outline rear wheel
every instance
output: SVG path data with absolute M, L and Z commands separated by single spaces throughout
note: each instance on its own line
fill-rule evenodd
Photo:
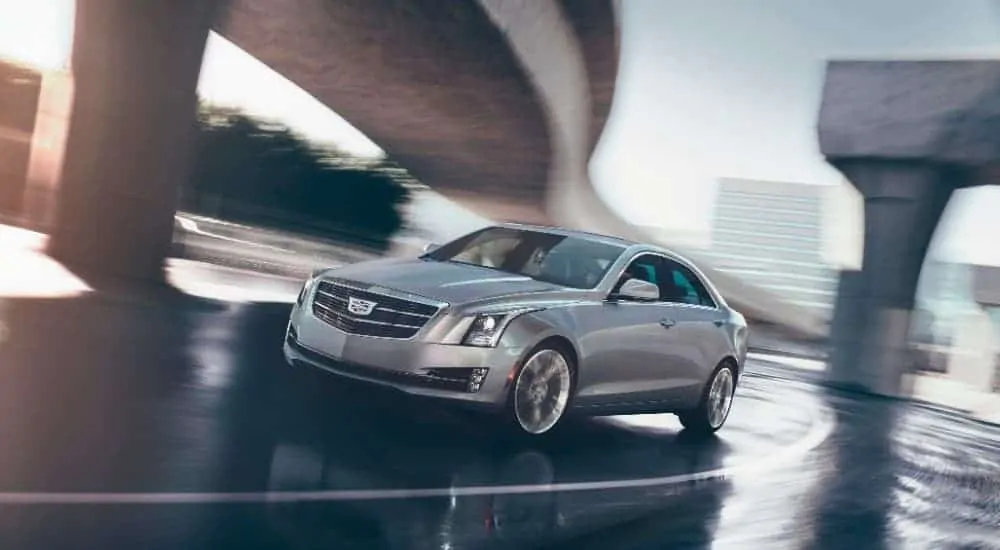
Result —
M 720 429 L 726 421 L 730 412 L 736 385 L 735 370 L 729 362 L 724 362 L 717 367 L 705 388 L 698 406 L 693 409 L 678 414 L 681 423 L 685 429 L 695 435 L 711 435 Z
M 511 391 L 509 410 L 517 426 L 522 432 L 533 435 L 540 435 L 553 429 L 563 417 L 570 400 L 573 384 L 572 368 L 565 354 L 554 347 L 543 346 L 533 352 L 527 359 L 515 378 Z

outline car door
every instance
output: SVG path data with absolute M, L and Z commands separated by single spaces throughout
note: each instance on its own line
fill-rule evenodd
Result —
M 673 366 L 671 374 L 679 382 L 674 386 L 681 394 L 676 397 L 682 400 L 698 394 L 717 364 L 728 352 L 729 347 L 726 326 L 726 313 L 720 310 L 702 281 L 691 269 L 679 262 L 671 259 L 664 259 L 664 270 L 667 275 L 665 284 L 661 286 L 661 296 L 672 305 L 671 315 L 675 324 L 671 344 L 672 348 L 668 353 Z
M 678 306 L 664 301 L 639 302 L 615 297 L 616 287 L 609 299 L 580 320 L 581 337 L 579 341 L 586 363 L 580 374 L 578 406 L 602 408 L 618 404 L 630 411 L 643 409 L 656 410 L 663 408 L 663 402 L 676 394 L 676 386 L 689 383 L 680 375 L 681 358 L 675 354 L 677 333 Z M 625 271 L 651 282 L 656 283 L 668 274 L 663 271 L 663 260 L 662 256 L 646 253 L 634 258 Z

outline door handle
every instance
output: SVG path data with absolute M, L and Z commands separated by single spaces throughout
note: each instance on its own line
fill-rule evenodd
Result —
M 718 327 L 722 327 L 724 325 L 724 321 L 722 320 L 715 320 L 714 319 L 713 324 Z
M 677 322 L 671 319 L 662 319 L 658 322 L 662 327 L 668 329 L 673 327 L 676 323 Z

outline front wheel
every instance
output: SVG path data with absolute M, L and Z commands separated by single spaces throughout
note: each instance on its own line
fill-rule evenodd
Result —
M 563 353 L 552 347 L 543 347 L 532 353 L 519 371 L 511 389 L 510 412 L 515 422 L 522 432 L 533 435 L 540 435 L 553 429 L 564 415 L 569 403 L 572 389 L 572 371 L 569 361 Z
M 693 409 L 678 414 L 681 423 L 685 429 L 695 435 L 711 435 L 720 429 L 728 418 L 735 392 L 735 374 L 734 369 L 729 363 L 722 363 L 715 371 L 705 389 L 698 406 Z

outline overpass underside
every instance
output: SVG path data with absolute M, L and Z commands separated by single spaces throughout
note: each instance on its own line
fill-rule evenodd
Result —
M 610 112 L 619 60 L 616 4 L 610 0 L 469 0 L 462 2 L 371 0 L 293 2 L 281 17 L 265 17 L 274 7 L 266 0 L 230 0 L 216 27 L 221 34 L 327 104 L 358 127 L 425 184 L 489 218 L 576 227 L 647 241 L 650 237 L 612 213 L 593 190 L 587 166 Z M 820 337 L 826 332 L 822 318 L 727 274 L 709 270 L 730 301 L 752 318 L 795 336 Z
M 74 65 L 75 97 L 50 253 L 78 271 L 153 280 L 162 278 L 162 263 L 169 250 L 179 183 L 187 177 L 194 124 L 195 92 L 206 36 L 213 29 L 344 116 L 422 182 L 490 218 L 569 226 L 645 240 L 649 239 L 611 212 L 595 193 L 586 167 L 610 111 L 618 65 L 618 24 L 614 0 L 295 0 L 276 4 L 269 0 L 178 0 L 167 3 L 109 0 L 78 5 Z M 772 323 L 798 335 L 819 336 L 825 332 L 822 321 L 802 309 L 728 275 L 709 271 L 729 300 L 750 318 Z

